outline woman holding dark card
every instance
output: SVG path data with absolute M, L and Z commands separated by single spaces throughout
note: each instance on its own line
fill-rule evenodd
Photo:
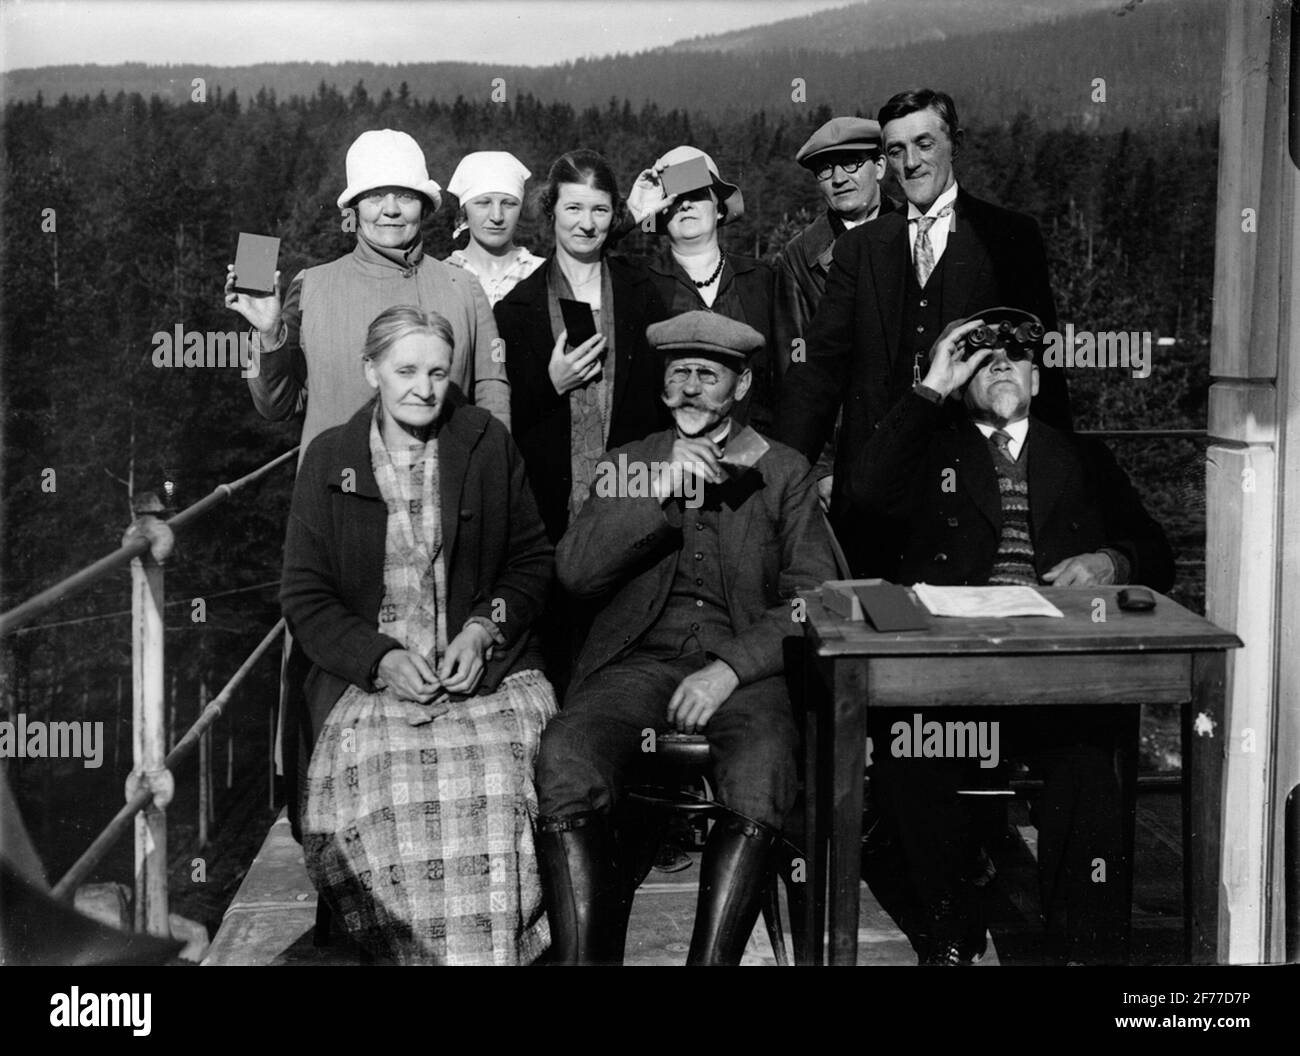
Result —
M 588 150 L 574 150 L 555 160 L 540 196 L 541 211 L 553 227 L 555 253 L 496 306 L 497 326 L 506 344 L 514 435 L 527 460 L 528 472 L 549 537 L 556 542 L 587 498 L 597 462 L 606 450 L 639 438 L 668 424 L 661 399 L 661 369 L 645 338 L 645 326 L 664 317 L 665 310 L 645 269 L 606 252 L 607 236 L 625 208 L 612 171 L 603 156 Z M 591 336 L 575 343 L 569 326 L 583 326 Z
M 598 461 L 605 451 L 643 437 L 669 424 L 662 398 L 662 369 L 646 338 L 646 326 L 665 317 L 664 307 L 647 272 L 641 266 L 606 253 L 608 235 L 625 208 L 609 163 L 593 150 L 574 150 L 555 160 L 540 195 L 540 210 L 552 227 L 555 244 L 553 256 L 495 306 L 497 325 L 506 345 L 514 435 L 526 460 L 528 474 L 549 539 L 557 542 L 588 496 Z M 562 689 L 585 623 L 582 611 L 556 588 L 542 626 L 548 676 Z
M 286 752 L 303 753 L 302 841 L 308 873 L 337 920 L 372 957 L 397 963 L 512 964 L 533 962 L 548 946 L 531 825 L 537 813 L 532 768 L 542 729 L 557 709 L 531 629 L 542 609 L 553 574 L 553 557 L 517 449 L 503 426 L 482 409 L 467 405 L 452 386 L 453 330 L 445 317 L 401 305 L 381 313 L 370 326 L 361 358 L 367 385 L 378 394 L 346 423 L 323 432 L 308 449 L 297 479 L 287 533 L 281 600 L 291 631 L 313 665 L 305 682 L 307 708 L 295 725 L 302 738 L 286 738 Z
M 766 354 L 755 358 L 753 389 L 738 411 L 738 420 L 745 421 L 747 409 L 759 431 L 770 431 L 768 361 L 772 353 L 775 272 L 758 259 L 722 249 L 719 227 L 739 220 L 745 206 L 739 187 L 723 180 L 712 157 L 697 148 L 683 145 L 670 150 L 639 175 L 628 198 L 632 219 L 658 235 L 667 235 L 668 252 L 648 265 L 653 281 L 670 315 L 696 310 L 712 310 L 758 329 L 767 342 Z
M 282 303 L 278 289 L 262 297 L 236 292 L 241 278 L 228 268 L 224 304 L 244 317 L 253 328 L 253 351 L 259 368 L 246 379 L 257 411 L 272 421 L 303 417 L 301 440 L 303 452 L 319 432 L 346 421 L 370 395 L 354 359 L 369 324 L 382 310 L 395 305 L 416 304 L 447 317 L 455 332 L 454 382 L 467 400 L 486 408 L 509 428 L 509 393 L 490 305 L 474 275 L 423 255 L 422 223 L 440 207 L 441 187 L 429 177 L 423 152 L 411 135 L 390 129 L 364 131 L 350 146 L 346 159 L 347 185 L 337 199 L 345 230 L 357 231 L 352 251 L 332 262 L 304 269 L 291 281 Z

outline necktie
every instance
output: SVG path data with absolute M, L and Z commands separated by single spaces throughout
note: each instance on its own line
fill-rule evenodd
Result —
M 914 252 L 914 264 L 919 285 L 924 288 L 935 266 L 934 250 L 929 235 L 930 228 L 938 221 L 946 218 L 953 212 L 950 204 L 933 216 L 923 216 L 916 219 L 918 229 Z
M 988 579 L 989 584 L 1034 585 L 1037 581 L 1035 554 L 1029 515 L 1030 503 L 1026 467 L 1011 459 L 1010 448 L 1011 436 L 999 428 L 989 438 L 994 449 L 994 468 L 997 476 L 1002 519 L 998 547 Z
M 1002 429 L 998 429 L 992 434 L 991 438 L 1001 456 L 1009 462 L 1014 464 L 1017 460 L 1011 455 L 1010 451 L 1011 435 Z

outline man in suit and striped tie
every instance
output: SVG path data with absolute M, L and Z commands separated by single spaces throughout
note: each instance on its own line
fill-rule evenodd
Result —
M 1038 317 L 1016 309 L 993 308 L 947 327 L 936 343 L 923 378 L 896 404 L 851 463 L 852 485 L 864 498 L 864 512 L 880 529 L 901 583 L 1083 586 L 1140 583 L 1167 592 L 1175 577 L 1172 554 L 1164 532 L 1145 510 L 1140 496 L 1102 443 L 1052 428 L 1030 412 L 1040 387 L 1044 327 Z M 1042 769 L 1046 787 L 1035 804 L 1039 841 L 1040 895 L 1052 959 L 1085 962 L 1122 962 L 1127 951 L 1129 874 L 1115 749 L 1133 741 L 1133 708 L 1055 707 L 996 714 L 962 714 L 960 718 L 1001 722 L 1002 756 L 1023 755 Z M 979 859 L 979 838 L 957 789 L 971 787 L 971 760 L 898 758 L 876 752 L 872 789 L 896 830 L 915 903 L 910 931 L 923 963 L 965 964 L 982 953 L 984 937 L 972 867 Z

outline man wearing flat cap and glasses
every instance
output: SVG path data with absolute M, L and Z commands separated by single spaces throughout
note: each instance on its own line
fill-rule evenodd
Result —
M 773 360 L 778 386 L 788 370 L 797 340 L 804 339 L 824 292 L 836 240 L 846 232 L 896 209 L 894 201 L 882 193 L 878 183 L 886 174 L 879 124 L 868 118 L 841 116 L 822 124 L 799 149 L 794 159 L 814 176 L 827 209 L 794 237 L 777 257 Z M 838 421 L 836 428 L 814 467 L 822 505 L 829 508 Z
M 557 574 L 566 589 L 601 606 L 578 661 L 563 710 L 545 732 L 538 758 L 539 844 L 555 960 L 561 963 L 621 962 L 630 899 L 610 818 L 650 732 L 702 733 L 709 741 L 715 797 L 726 809 L 713 826 L 702 859 L 700 893 L 688 964 L 736 964 L 758 916 L 760 895 L 781 826 L 794 798 L 796 733 L 784 673 L 783 644 L 801 630 L 791 617 L 791 598 L 836 575 L 831 539 L 819 508 L 809 463 L 785 445 L 764 442 L 731 418 L 751 382 L 750 360 L 765 344 L 755 329 L 716 313 L 693 310 L 649 326 L 646 337 L 664 358 L 664 397 L 675 426 L 609 452 L 601 463 L 590 499 L 557 545 Z M 635 486 L 638 469 L 649 471 L 649 482 Z

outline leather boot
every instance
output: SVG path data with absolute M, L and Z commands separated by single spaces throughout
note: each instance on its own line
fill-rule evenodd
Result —
M 687 961 L 688 965 L 738 965 L 761 908 L 761 894 L 769 879 L 771 857 L 778 835 L 773 829 L 735 817 L 721 819 L 716 822 L 705 846 L 701 866 L 700 890 L 693 934 Z
M 573 815 L 540 819 L 536 844 L 552 943 L 549 964 L 622 964 L 629 906 L 624 891 L 615 843 L 608 817 L 596 811 Z

